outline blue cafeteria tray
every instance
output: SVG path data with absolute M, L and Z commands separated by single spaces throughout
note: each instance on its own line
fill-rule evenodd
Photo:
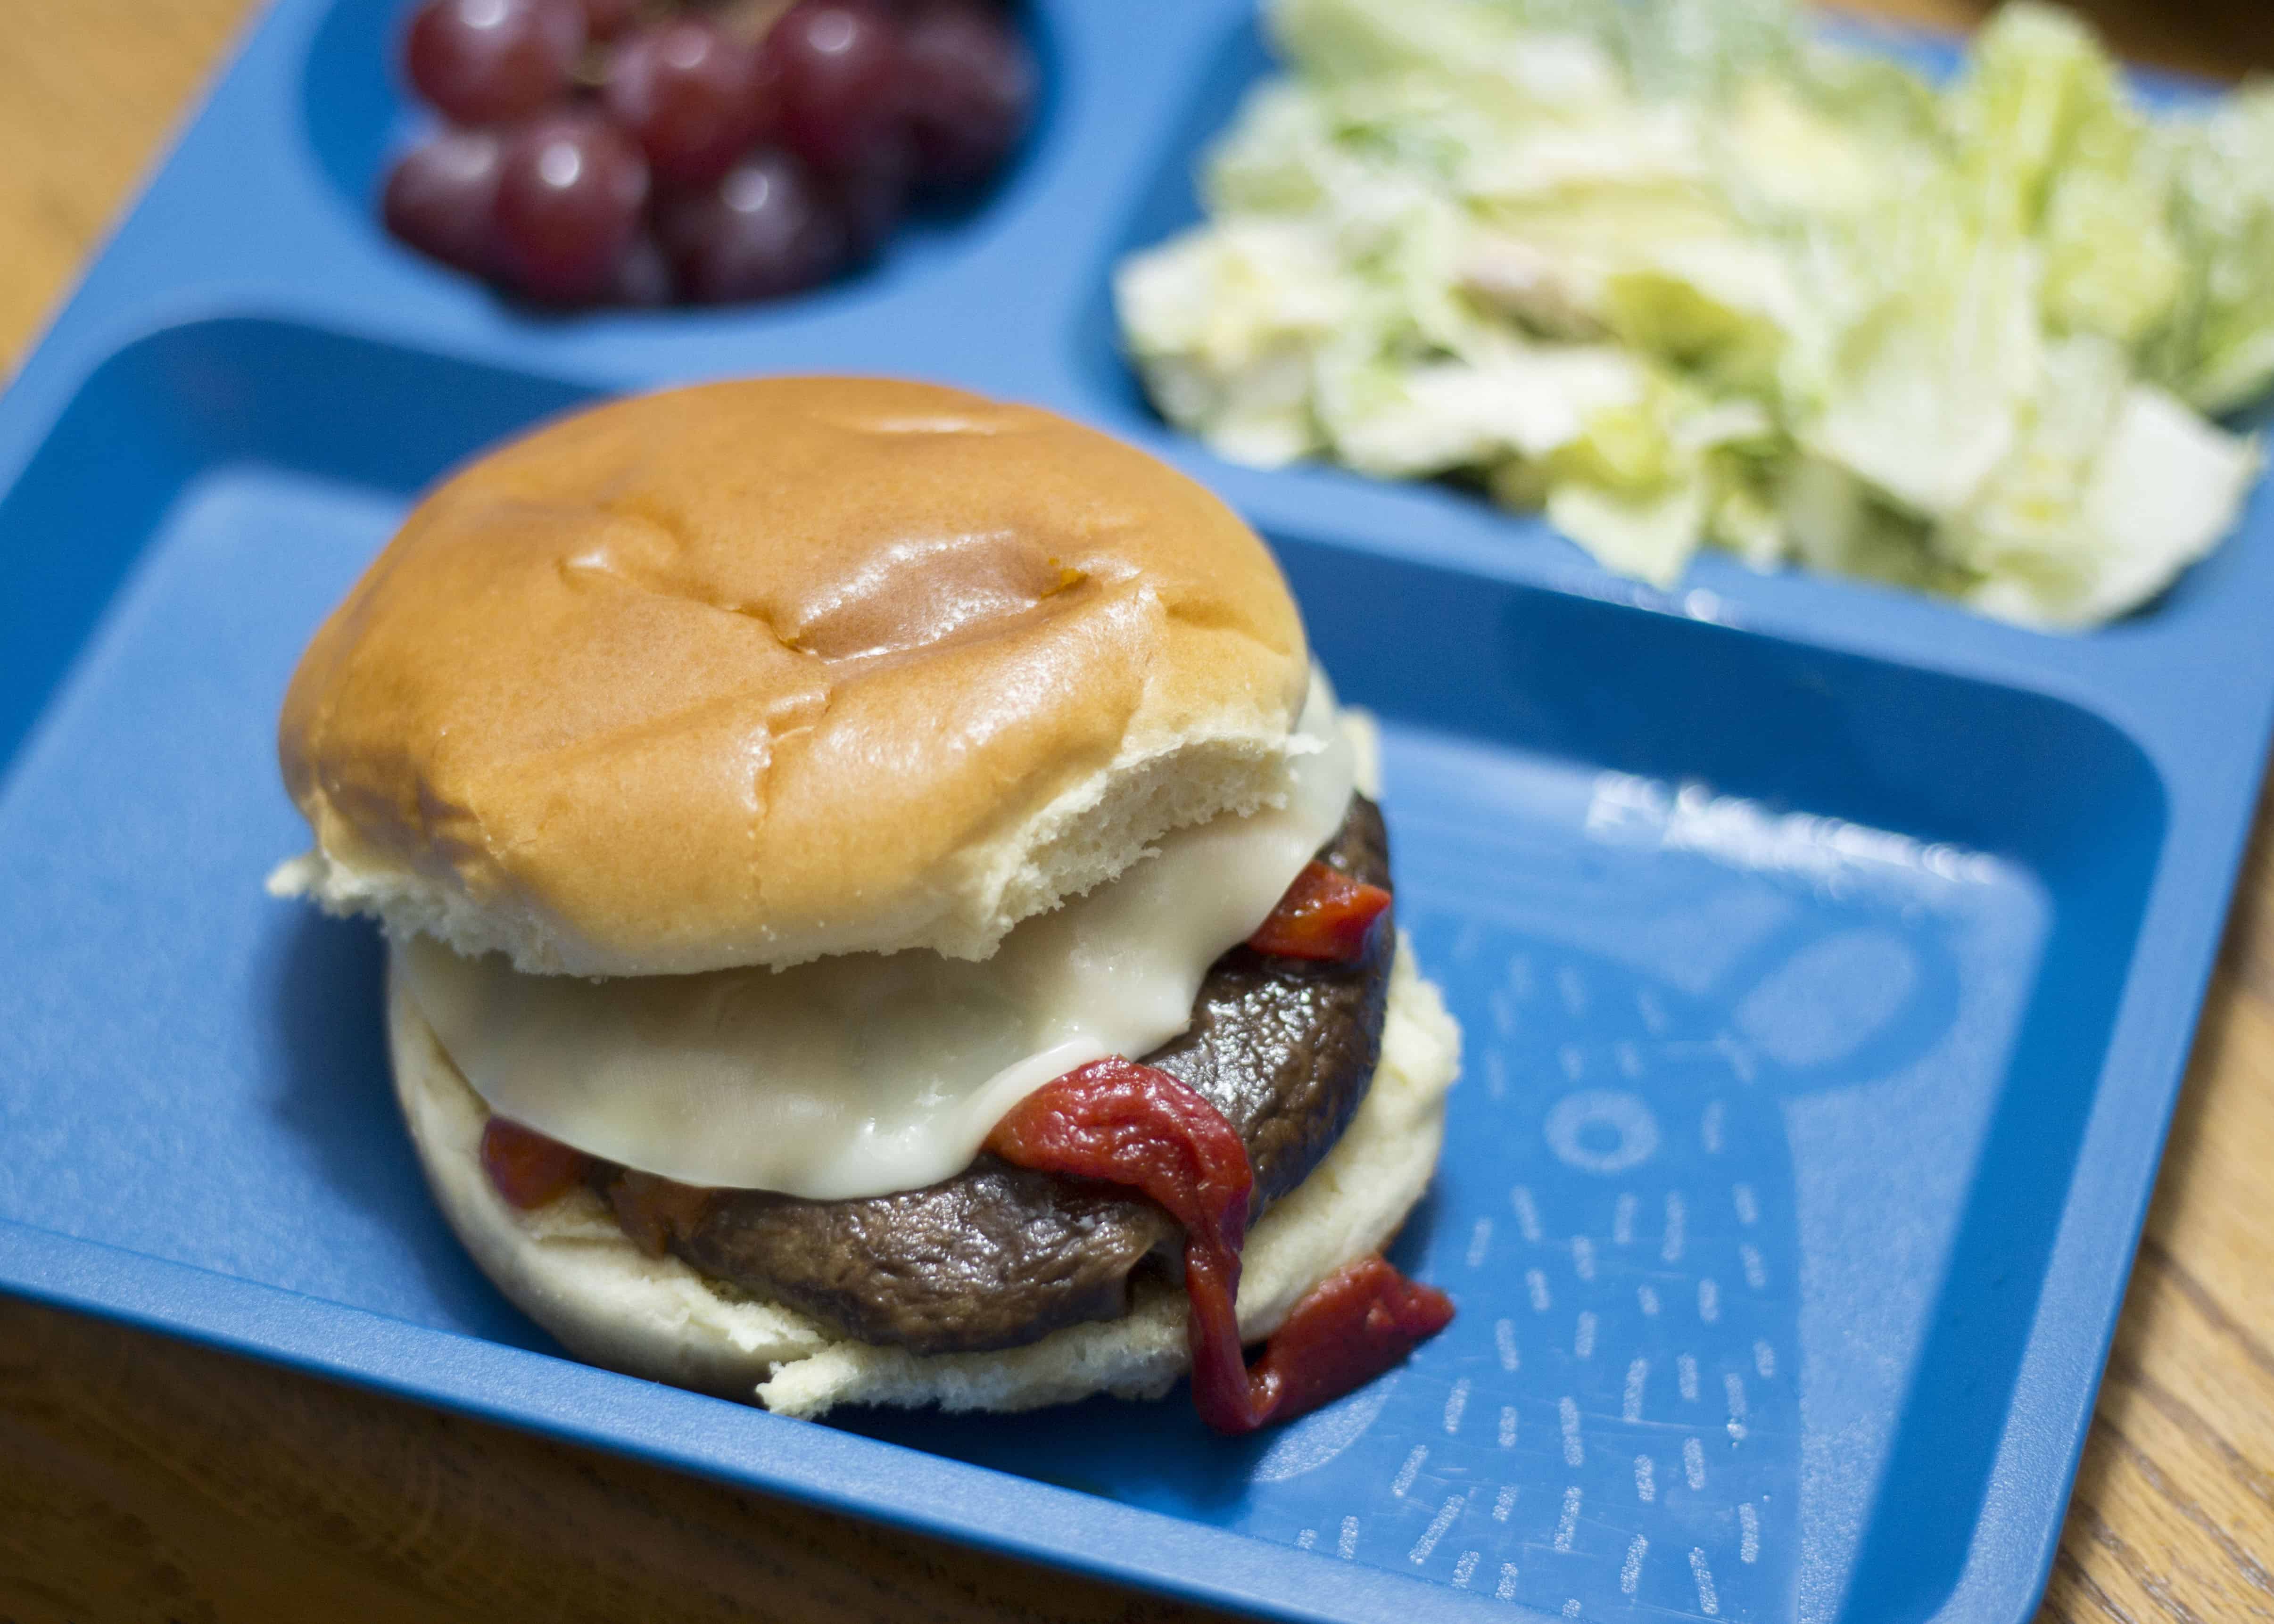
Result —
M 393 246 L 366 202 L 409 115 L 388 81 L 392 0 L 282 0 L 0 405 L 0 1288 L 777 1493 L 1187 1597 L 1297 1620 L 1697 1617 L 1767 1620 L 2023 1620 L 2045 1578 L 2274 722 L 2274 536 L 2263 492 L 2236 538 L 2140 617 L 2085 638 L 2044 637 L 1871 586 L 1702 561 L 1671 597 L 1613 579 L 1550 533 L 1449 490 L 1228 467 L 1159 425 L 1115 353 L 1106 281 L 1116 255 L 1192 216 L 1191 161 L 1265 61 L 1244 0 L 1051 0 L 1035 8 L 1051 88 L 1028 155 L 983 210 L 918 232 L 862 279 L 779 308 L 536 319 Z M 1280 1432 L 1238 1442 L 1204 1434 L 1185 1405 L 1096 1402 L 1020 1420 L 870 1414 L 816 1426 L 569 1363 L 466 1263 L 426 1198 L 387 1089 L 374 933 L 266 898 L 261 876 L 305 839 L 273 769 L 272 718 L 297 650 L 427 480 L 489 440 L 614 388 L 791 369 L 906 372 L 1052 405 L 1133 439 L 1213 483 L 1275 542 L 1338 683 L 1382 716 L 1403 911 L 1470 1036 L 1442 1173 L 1397 1257 L 1457 1297 L 1460 1319 L 1399 1372 Z

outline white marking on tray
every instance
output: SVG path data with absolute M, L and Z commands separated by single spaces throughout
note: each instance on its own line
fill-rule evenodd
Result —
M 1746 1392 L 1740 1374 L 1733 1372 L 1725 1374 L 1724 1384 L 1729 1414 L 1736 1420 L 1742 1421 L 1747 1418 L 1749 1414 Z
M 1698 1395 L 1698 1364 L 1691 1355 L 1685 1353 L 1677 1356 L 1677 1383 L 1681 1396 L 1686 1402 L 1696 1402 Z
M 1561 1511 L 1553 1538 L 1553 1548 L 1559 1553 L 1568 1553 L 1572 1549 L 1583 1499 L 1582 1489 L 1577 1485 L 1570 1485 L 1564 1491 Z
M 1653 1460 L 1648 1455 L 1638 1455 L 1634 1462 L 1636 1487 L 1638 1500 L 1645 1504 L 1653 1503 L 1656 1498 L 1655 1471 Z
M 1757 1562 L 1759 1553 L 1759 1520 L 1758 1512 L 1751 1501 L 1739 1503 L 1737 1510 L 1741 1529 L 1740 1560 L 1747 1565 Z
M 1665 1222 L 1660 1255 L 1662 1261 L 1669 1265 L 1678 1262 L 1684 1250 L 1686 1236 L 1686 1206 L 1680 1192 L 1669 1192 L 1665 1199 Z
M 1498 1491 L 1491 1515 L 1495 1522 L 1504 1523 L 1508 1522 L 1518 1498 L 1517 1485 L 1503 1485 Z
M 1495 1592 L 1495 1598 L 1503 1601 L 1512 1600 L 1516 1594 L 1519 1575 L 1519 1568 L 1514 1563 L 1503 1563 L 1500 1568 L 1499 1581 Z
M 1584 1462 L 1584 1444 L 1580 1432 L 1580 1417 L 1578 1409 L 1574 1399 L 1567 1395 L 1558 1399 L 1559 1425 L 1562 1435 L 1563 1458 L 1567 1465 L 1576 1468 Z
M 1598 1327 L 1598 1316 L 1592 1311 L 1584 1311 L 1577 1316 L 1574 1339 L 1574 1357 L 1582 1360 L 1591 1359 L 1594 1348 Z
M 1742 1082 L 1750 1085 L 1756 1080 L 1756 1071 L 1752 1054 L 1749 1049 L 1725 1033 L 1716 1035 L 1713 1046 L 1728 1059 L 1734 1073 Z
M 1347 1515 L 1340 1522 L 1337 1555 L 1344 1560 L 1352 1560 L 1356 1553 L 1359 1525 L 1358 1517 Z
M 1757 1372 L 1763 1380 L 1773 1379 L 1775 1373 L 1776 1365 L 1774 1352 L 1771 1345 L 1765 1340 L 1757 1340 L 1753 1345 L 1753 1357 Z
M 1296 1540 L 1297 1549 L 1308 1550 L 1314 1548 L 1317 1538 L 1317 1530 L 1310 1528 L 1305 1528 L 1299 1532 Z
M 1409 1560 L 1417 1565 L 1423 1564 L 1459 1515 L 1465 1502 L 1465 1495 L 1454 1494 L 1445 1500 L 1409 1553 Z
M 1493 1221 L 1488 1217 L 1480 1217 L 1474 1224 L 1465 1254 L 1465 1261 L 1470 1268 L 1480 1267 L 1486 1259 L 1493 1232 Z
M 1716 1323 L 1720 1316 L 1720 1297 L 1718 1284 L 1713 1278 L 1700 1279 L 1698 1289 L 1698 1305 L 1700 1320 L 1708 1324 Z
M 1660 1128 L 1654 1114 L 1637 1094 L 1621 1090 L 1581 1088 L 1557 1100 L 1542 1119 L 1542 1132 L 1551 1151 L 1566 1165 L 1595 1175 L 1614 1176 L 1651 1160 L 1660 1147 Z M 1615 1142 L 1603 1142 L 1607 1134 Z
M 1499 1447 L 1514 1448 L 1517 1435 L 1517 1411 L 1514 1406 L 1502 1406 L 1499 1415 L 1497 1439 Z
M 1529 1000 L 1534 994 L 1536 987 L 1532 962 L 1527 955 L 1515 954 L 1508 960 L 1505 978 L 1510 990 L 1518 1000 Z
M 1582 1618 L 1582 1605 L 1577 1598 L 1569 1598 L 1564 1603 L 1562 1611 L 1562 1617 L 1570 1620 L 1577 1620 Z
M 1638 1357 L 1630 1361 L 1626 1373 L 1622 1408 L 1622 1421 L 1628 1423 L 1639 1423 L 1643 1417 L 1643 1405 L 1649 1365 L 1647 1359 Z
M 1732 1196 L 1736 1214 L 1741 1224 L 1749 1227 L 1758 1222 L 1758 1201 L 1754 1191 L 1749 1184 L 1740 1183 L 1733 1186 Z
M 1718 1598 L 1705 1552 L 1700 1547 L 1693 1547 L 1690 1554 L 1690 1564 L 1696 1584 L 1700 1610 L 1708 1616 L 1717 1616 L 1719 1613 Z
M 1648 1031 L 1654 1035 L 1662 1034 L 1668 1026 L 1668 1016 L 1653 991 L 1645 989 L 1638 992 L 1636 999 L 1638 1010 Z
M 1457 1434 L 1463 1417 L 1472 1388 L 1471 1380 L 1465 1377 L 1456 1381 L 1446 1400 L 1443 1414 L 1443 1429 L 1448 1435 Z
M 1660 1306 L 1659 1297 L 1654 1288 L 1647 1284 L 1638 1287 L 1638 1300 L 1642 1312 L 1647 1318 L 1654 1318 L 1659 1314 Z
M 1619 1583 L 1622 1593 L 1631 1598 L 1636 1592 L 1644 1559 L 1648 1548 L 1647 1538 L 1638 1533 L 1630 1543 L 1620 1572 Z
M 1558 1061 L 1568 1079 L 1573 1082 L 1579 1081 L 1584 1075 L 1585 1068 L 1584 1053 L 1575 1045 L 1567 1043 L 1558 1049 Z
M 1502 991 L 1495 990 L 1489 995 L 1489 1005 L 1496 1030 L 1502 1037 L 1512 1037 L 1517 1029 L 1512 1000 Z
M 1497 1320 L 1495 1326 L 1495 1342 L 1500 1364 L 1504 1372 L 1513 1373 L 1519 1369 L 1520 1359 L 1512 1321 L 1504 1318 Z
M 1472 958 L 1481 946 L 1483 936 L 1483 927 L 1476 921 L 1471 920 L 1465 922 L 1457 935 L 1452 951 L 1456 960 L 1465 961 Z
M 1419 1445 L 1412 1448 L 1393 1478 L 1390 1490 L 1394 1497 L 1403 1498 L 1408 1492 L 1427 1458 L 1428 1447 L 1425 1445 Z
M 1638 1203 L 1633 1192 L 1620 1193 L 1615 1205 L 1612 1237 L 1615 1244 L 1623 1246 L 1631 1244 Z
M 1705 1463 L 1702 1444 L 1698 1439 L 1692 1437 L 1684 1440 L 1683 1449 L 1685 1482 L 1693 1492 L 1702 1490 L 1705 1484 Z
M 1510 1199 L 1525 1239 L 1529 1243 L 1537 1244 L 1542 1237 L 1542 1225 L 1533 1195 L 1528 1187 L 1518 1184 L 1510 1190 Z
M 1757 1291 L 1765 1290 L 1768 1282 L 1763 1257 L 1758 1248 L 1750 1243 L 1740 1243 L 1739 1254 L 1744 1275 L 1749 1287 Z
M 1526 1271 L 1525 1278 L 1529 1291 L 1532 1306 L 1535 1312 L 1545 1312 L 1551 1305 L 1551 1299 L 1546 1276 L 1542 1271 L 1535 1267 Z
M 1630 1041 L 1623 1040 L 1615 1046 L 1614 1054 L 1621 1072 L 1629 1079 L 1638 1079 L 1643 1073 L 1643 1064 L 1638 1047 Z
M 1588 1004 L 1588 994 L 1585 981 L 1577 969 L 1568 965 L 1558 968 L 1555 978 L 1559 994 L 1569 1013 L 1575 1017 L 1584 1015 Z
M 1481 1553 L 1474 1550 L 1464 1551 L 1457 1562 L 1453 1575 L 1453 1583 L 1457 1586 L 1465 1587 L 1469 1583 L 1481 1558 Z
M 1720 1100 L 1709 1103 L 1703 1115 L 1700 1126 L 1701 1140 L 1704 1149 L 1710 1154 L 1719 1154 L 1723 1148 L 1724 1106 Z
M 1487 1053 L 1485 1059 L 1488 1097 L 1496 1101 L 1504 1098 L 1506 1091 L 1506 1066 L 1502 1056 L 1496 1049 Z
M 1596 1275 L 1597 1265 L 1593 1242 L 1586 1235 L 1574 1236 L 1571 1244 L 1574 1270 L 1581 1281 L 1593 1281 Z

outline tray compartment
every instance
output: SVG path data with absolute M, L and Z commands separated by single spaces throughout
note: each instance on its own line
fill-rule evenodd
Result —
M 1088 290 L 1065 335 L 1062 364 L 1082 415 L 1221 485 L 1268 490 L 1271 510 L 1329 515 L 1354 501 L 1395 517 L 1373 524 L 1378 533 L 1455 531 L 1511 550 L 1530 570 L 1555 572 L 1562 584 L 1592 591 L 1610 582 L 1629 597 L 1646 591 L 1604 568 L 1535 512 L 1502 509 L 1466 483 L 1372 477 L 1321 461 L 1300 462 L 1261 475 L 1228 461 L 1159 414 L 1124 349 L 1111 291 L 1113 272 L 1124 259 L 1200 224 L 1204 216 L 1198 182 L 1206 154 L 1233 121 L 1249 89 L 1283 68 L 1260 24 L 1257 5 L 1238 1 L 1215 8 L 1221 19 L 1196 56 L 1186 98 L 1163 123 L 1164 134 L 1090 273 Z M 1966 613 L 1945 600 L 1857 577 L 1811 572 L 1790 564 L 1775 573 L 1797 578 L 1788 590 L 1763 589 L 1763 578 L 1717 548 L 1703 547 L 1675 589 L 1699 584 L 1740 598 L 1795 598 L 1820 614 L 1820 605 L 1843 598 L 1912 598 L 1954 617 Z M 1839 42 L 1903 62 L 1931 80 L 1955 71 L 1962 54 L 1952 38 L 1887 23 L 1827 15 L 1823 30 Z M 2160 620 L 2194 598 L 2196 577 L 2225 574 L 2246 534 L 2256 530 L 2257 498 L 2237 518 L 2237 532 L 2211 554 L 2182 571 L 2162 597 L 2098 636 L 2111 636 Z M 2202 104 L 2216 93 L 2202 82 L 2134 71 L 2127 82 L 2149 105 L 2164 109 Z M 2274 419 L 2274 399 L 2246 407 L 2235 426 L 2260 432 Z
M 1816 941 L 1715 984 L 1721 1032 L 1803 1061 L 1775 1092 L 1796 1203 L 1803 1380 L 1797 1502 L 1809 1566 L 1797 1575 L 1799 1617 L 1827 1617 L 1848 1517 L 1875 1512 L 1850 1583 L 1871 1618 L 1925 1617 L 1951 1590 L 1970 1541 L 2030 1327 L 2168 822 L 2163 780 L 2131 737 L 2089 710 L 2029 691 L 1841 654 L 1688 618 L 1516 585 L 1495 589 L 1455 571 L 1386 570 L 1369 553 L 1281 545 L 1312 628 L 1344 682 L 1431 729 L 1465 726 L 1523 759 L 1583 763 L 1596 772 L 1585 823 L 1627 856 L 1625 886 L 1645 894 L 1654 871 L 1682 870 L 1684 847 L 1713 853 L 1719 883 L 1774 873 L 1826 916 Z M 1683 911 L 1655 902 L 1627 926 L 1643 941 L 1680 935 Z M 1428 629 L 1426 656 L 1368 632 L 1383 623 Z M 1909 976 L 1907 1015 L 1872 1001 Z M 1791 808 L 1845 822 L 1840 828 L 1780 818 Z M 1620 832 L 1638 801 L 1638 837 L 1646 859 Z M 1585 940 L 1589 927 L 1569 921 L 1546 933 Z M 1638 775 L 1653 786 L 1639 793 L 1603 773 Z M 1770 1086 L 1767 1064 L 1731 1101 Z M 1774 1035 L 1780 1009 L 1807 1028 Z
M 464 282 L 464 274 L 426 259 L 389 239 L 380 224 L 376 204 L 389 162 L 438 118 L 412 96 L 402 81 L 400 62 L 403 31 L 413 5 L 403 0 L 331 0 L 310 44 L 298 85 L 300 132 L 335 202 L 364 223 L 372 249 L 417 265 L 441 282 Z M 953 207 L 927 207 L 911 214 L 873 264 L 832 285 L 836 290 L 870 282 L 888 268 L 894 277 L 922 272 L 958 254 L 988 229 L 994 204 L 1032 168 L 1059 127 L 1060 54 L 1057 37 L 1034 6 L 1017 3 L 1013 8 L 1036 59 L 1039 82 L 1034 123 L 1020 149 L 980 194 Z M 766 316 L 788 313 L 830 292 L 819 290 L 799 300 L 726 308 Z M 577 322 L 580 316 L 536 313 L 532 319 L 546 326 Z M 501 299 L 499 304 L 530 320 L 528 309 Z M 600 317 L 624 315 L 619 311 L 591 312 Z M 669 320 L 668 311 L 649 319 Z
M 1440 1184 L 1400 1243 L 1400 1260 L 1457 1292 L 1463 1317 L 1398 1375 L 1273 1437 L 1233 1443 L 1204 1435 L 1183 1407 L 1092 1403 L 1025 1423 L 856 1415 L 845 1430 L 1319 1553 L 1318 1584 L 1337 1585 L 1337 1559 L 1556 1611 L 1826 1619 L 1852 1582 L 1875 1617 L 1920 1614 L 1947 1593 L 1971 1534 L 2167 819 L 2161 781 L 2122 732 L 2064 701 L 1280 532 L 1275 538 L 1323 657 L 1349 698 L 1382 714 L 1404 914 L 1470 1036 Z M 94 372 L 0 508 L 11 549 L 10 685 L 44 713 L 0 793 L 0 1110 L 16 1130 L 0 1169 L 0 1217 L 541 1356 L 550 1349 L 467 1265 L 427 1200 L 387 1098 L 373 934 L 264 898 L 260 876 L 305 838 L 275 783 L 270 726 L 292 659 L 425 482 L 487 441 L 586 397 L 576 386 L 280 322 L 230 320 L 161 332 Z M 800 1425 L 676 1398 L 655 1410 L 776 1438 Z

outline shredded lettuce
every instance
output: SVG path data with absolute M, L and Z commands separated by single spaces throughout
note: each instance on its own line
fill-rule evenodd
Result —
M 2150 117 L 2089 30 L 2051 5 L 2014 0 L 1983 31 L 1952 82 L 1936 86 L 1895 60 L 1818 38 L 1789 0 L 1263 0 L 1287 72 L 1255 87 L 1204 165 L 1205 222 L 1122 263 L 1115 287 L 1126 344 L 1161 410 L 1231 458 L 1269 466 L 1317 456 L 1384 477 L 1466 477 L 1512 508 L 1536 508 L 1609 567 L 1666 586 L 1706 544 L 1765 569 L 1792 562 L 1939 592 L 1986 613 L 2049 628 L 2094 626 L 2150 600 L 2228 530 L 2261 466 L 2257 440 L 2215 423 L 2274 382 L 2274 87 L 2252 87 L 2165 117 Z

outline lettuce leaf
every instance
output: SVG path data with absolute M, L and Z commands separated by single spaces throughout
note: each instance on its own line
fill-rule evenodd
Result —
M 1231 457 L 1267 464 L 1321 456 L 1382 477 L 1472 477 L 1505 506 L 1536 508 L 1610 568 L 1670 585 L 1701 545 L 1728 549 L 1758 568 L 1792 562 L 1942 593 L 1984 613 L 2042 627 L 2089 627 L 2144 604 L 2230 529 L 2260 467 L 2257 443 L 2205 419 L 2254 400 L 2274 379 L 2274 86 L 2156 120 L 2134 102 L 2116 65 L 2082 23 L 2038 0 L 2014 0 L 1988 24 L 1951 84 L 1932 86 L 1900 62 L 1815 36 L 1791 0 L 1263 0 L 1289 72 L 1254 89 L 1204 167 L 1205 223 L 1123 263 L 1115 287 L 1126 344 L 1163 413 Z

